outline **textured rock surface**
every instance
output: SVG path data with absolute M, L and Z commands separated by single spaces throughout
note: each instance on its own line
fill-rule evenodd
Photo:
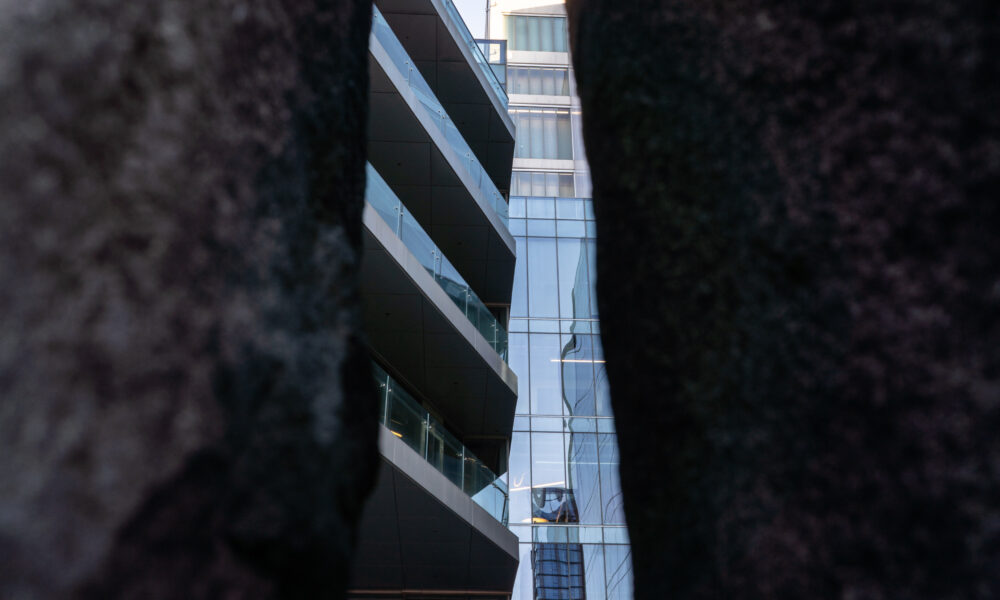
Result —
M 216 2 L 77 0 L 44 0 L 0 6 L 0 465 L 0 598 L 328 598 L 342 595 L 359 511 L 377 467 L 375 403 L 366 356 L 359 343 L 355 278 L 360 250 L 370 2 L 366 0 L 224 0 Z
M 1000 144 L 1000 4 L 974 1 L 851 2 L 570 0 L 571 32 L 598 218 L 598 298 L 622 455 L 621 466 L 638 598 L 706 598 L 983 599 L 1000 597 Z

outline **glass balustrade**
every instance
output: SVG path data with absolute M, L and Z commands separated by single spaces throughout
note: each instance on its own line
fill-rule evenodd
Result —
M 505 90 L 489 62 L 484 55 L 478 42 L 474 39 L 458 9 L 451 0 L 442 0 L 446 10 L 451 18 L 456 24 L 463 43 L 469 48 L 475 61 L 484 73 L 489 84 L 494 90 L 504 109 L 509 108 L 509 100 Z
M 420 263 L 433 277 L 436 282 L 503 360 L 507 361 L 508 333 L 465 281 L 374 168 L 368 163 L 367 174 L 366 200 L 389 226 Z
M 506 485 L 486 465 L 430 415 L 427 411 L 378 365 L 373 363 L 373 373 L 379 390 L 380 404 L 380 423 L 386 427 L 390 433 L 404 442 L 468 495 L 491 515 L 504 525 L 508 525 L 508 495 Z
M 474 184 L 481 192 L 490 206 L 507 227 L 508 215 L 507 203 L 449 116 L 415 66 L 403 47 L 378 9 L 373 5 L 372 44 L 377 44 L 384 49 L 392 62 L 405 78 L 410 88 L 429 117 L 435 122 Z M 480 58 L 486 63 L 473 39 L 471 43 Z M 484 68 L 491 70 L 487 62 Z

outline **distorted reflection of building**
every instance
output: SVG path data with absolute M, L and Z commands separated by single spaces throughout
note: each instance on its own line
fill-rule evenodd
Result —
M 508 468 L 511 528 L 519 537 L 520 563 L 512 597 L 517 600 L 560 598 L 631 599 L 631 560 L 618 480 L 618 452 L 604 362 L 594 287 L 595 232 L 589 169 L 584 153 L 580 111 L 569 53 L 565 9 L 561 0 L 491 0 L 489 9 L 487 38 L 506 40 L 506 68 L 510 110 L 517 129 L 511 181 L 510 226 L 518 248 L 510 313 L 509 363 L 519 376 L 518 396 Z

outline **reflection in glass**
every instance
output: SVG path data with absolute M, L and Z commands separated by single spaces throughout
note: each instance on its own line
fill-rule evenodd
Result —
M 528 284 L 527 279 L 526 247 L 527 241 L 522 237 L 515 238 L 516 250 L 516 258 L 514 274 L 512 296 L 510 312 L 511 316 L 527 316 L 528 312 L 527 289 Z
M 563 405 L 561 389 L 561 353 L 562 349 L 559 334 L 529 334 L 530 370 L 531 374 L 530 381 L 531 413 L 537 415 L 561 415 Z
M 532 470 L 532 484 L 534 488 L 548 487 L 566 487 L 565 462 L 563 440 L 563 433 L 536 433 L 531 434 Z
M 625 524 L 621 490 L 618 470 L 619 462 L 617 442 L 615 434 L 598 434 L 599 442 L 600 474 L 602 491 L 603 519 L 604 524 Z
M 598 524 L 602 522 L 597 436 L 591 433 L 569 433 L 568 464 L 568 487 L 573 490 L 580 517 L 580 522 Z
M 512 173 L 511 188 L 511 196 L 574 196 L 574 173 L 516 171 Z
M 587 600 L 606 600 L 606 595 L 604 570 L 604 554 L 602 545 L 590 544 L 583 545 L 584 553 L 584 570 L 586 585 L 586 596 Z
M 531 486 L 530 467 L 531 463 L 530 440 L 530 433 L 515 431 L 512 437 L 510 455 L 508 465 L 508 488 L 510 507 L 510 522 L 515 523 L 530 523 L 531 507 L 530 492 Z
M 506 17 L 507 42 L 511 50 L 524 51 L 568 52 L 568 39 L 566 17 L 552 17 L 511 15 Z
M 515 158 L 529 158 L 573 160 L 571 119 L 569 109 L 541 108 L 522 108 L 511 108 L 510 113 L 516 127 L 516 135 Z
M 557 241 L 558 247 L 559 288 L 560 296 L 560 315 L 564 318 L 591 318 L 590 293 L 590 286 L 585 241 L 576 239 L 561 239 Z
M 529 410 L 529 388 L 530 376 L 528 334 L 524 333 L 510 333 L 509 338 L 509 366 L 518 376 L 518 395 L 515 413 L 520 414 L 527 414 Z
M 581 600 L 586 599 L 583 545 L 578 543 L 536 543 L 532 551 L 532 565 L 534 572 L 534 592 L 536 600 Z
M 515 94 L 548 95 L 568 96 L 570 92 L 569 77 L 567 68 L 556 68 L 513 66 L 508 68 L 509 92 Z
M 607 588 L 607 600 L 632 600 L 632 572 L 630 546 L 625 545 L 604 545 Z
M 558 317 L 558 285 L 556 261 L 556 248 L 555 239 L 547 238 L 532 238 L 527 240 L 527 266 L 529 315 L 533 317 Z
M 532 491 L 532 523 L 579 523 L 579 514 L 572 490 L 564 487 L 534 487 Z
M 594 382 L 594 366 L 590 335 L 562 335 L 562 341 L 563 347 L 561 359 L 563 400 L 567 415 L 582 416 L 591 416 L 595 414 Z

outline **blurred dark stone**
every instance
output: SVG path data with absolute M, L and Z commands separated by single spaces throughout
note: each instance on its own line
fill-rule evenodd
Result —
M 9 600 L 44 598 L 336 598 L 343 594 L 358 518 L 377 466 L 377 415 L 368 359 L 358 336 L 356 274 L 360 255 L 370 0 L 253 0 L 120 2 L 111 0 L 39 0 L 0 7 L 0 534 L 0 597 Z
M 621 473 L 633 554 L 637 599 L 698 598 L 989 599 L 1000 594 L 1000 3 L 981 1 L 853 2 L 570 0 L 571 34 L 598 219 L 598 299 L 622 457 Z

